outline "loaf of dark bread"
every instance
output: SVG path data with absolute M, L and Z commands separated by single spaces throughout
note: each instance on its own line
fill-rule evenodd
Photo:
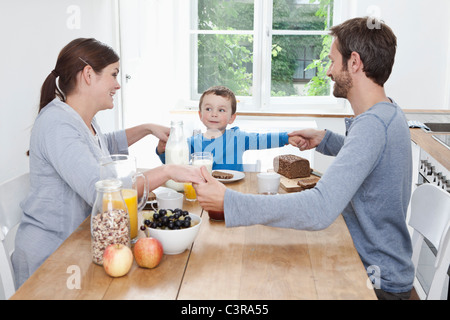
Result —
M 282 155 L 275 157 L 273 163 L 274 167 L 274 171 L 290 179 L 299 178 L 309 177 L 311 171 L 309 162 L 307 159 L 294 155 Z

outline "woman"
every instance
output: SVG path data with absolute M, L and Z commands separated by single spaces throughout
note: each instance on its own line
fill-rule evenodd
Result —
M 129 146 L 149 134 L 153 134 L 160 139 L 167 140 L 170 129 L 150 123 L 103 135 L 94 117 L 99 111 L 113 108 L 113 97 L 120 88 L 117 78 L 119 71 L 119 57 L 111 48 L 94 39 L 76 39 L 63 48 L 58 57 L 55 69 L 48 75 L 41 89 L 39 112 L 32 131 L 30 145 L 30 175 L 31 189 L 29 195 L 22 204 L 24 214 L 16 238 L 16 247 L 12 259 L 18 288 L 42 263 L 79 225 L 90 213 L 96 195 L 95 184 L 99 179 L 100 170 L 99 159 L 110 154 L 127 154 Z M 145 172 L 148 178 L 150 191 L 168 180 L 198 182 L 202 181 L 199 169 L 191 166 L 164 165 Z

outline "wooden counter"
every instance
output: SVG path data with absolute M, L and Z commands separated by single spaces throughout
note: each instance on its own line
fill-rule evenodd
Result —
M 450 170 L 450 150 L 437 141 L 431 136 L 434 134 L 443 134 L 441 133 L 430 133 L 418 128 L 410 129 L 411 136 L 411 140 L 418 145 L 431 156 L 448 170 Z
M 181 299 L 231 299 L 269 300 L 278 299 L 376 299 L 374 291 L 366 286 L 368 278 L 364 267 L 354 246 L 346 225 L 341 215 L 328 229 L 320 231 L 304 231 L 258 226 L 231 228 L 226 228 L 224 222 L 211 221 L 208 216 L 196 202 L 185 202 L 184 208 L 193 213 L 201 213 L 203 221 L 198 236 L 191 249 L 177 255 L 165 255 L 159 266 L 154 269 L 139 268 L 134 261 L 131 271 L 126 276 L 119 278 L 112 278 L 106 275 L 102 267 L 91 262 L 90 219 L 86 220 L 43 264 L 18 290 L 10 299 Z M 246 177 L 240 181 L 228 184 L 229 188 L 243 192 L 256 193 L 256 173 L 246 173 Z M 285 192 L 280 188 L 279 193 Z

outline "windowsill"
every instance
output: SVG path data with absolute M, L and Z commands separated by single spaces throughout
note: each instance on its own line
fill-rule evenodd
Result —
M 270 117 L 313 117 L 336 118 L 340 118 L 351 117 L 354 115 L 351 113 L 341 112 L 322 112 L 318 113 L 314 110 L 306 111 L 308 110 L 302 110 L 302 112 L 291 112 L 293 111 L 280 112 L 266 111 L 268 112 L 260 111 L 249 111 L 237 112 L 237 116 L 247 116 Z M 198 114 L 198 108 L 192 109 L 176 109 L 169 112 L 172 114 Z
M 302 110 L 302 112 L 291 112 L 293 111 L 280 112 L 266 111 L 268 112 L 260 111 L 249 111 L 237 112 L 237 115 L 242 116 L 272 117 L 306 117 L 329 118 L 339 118 L 352 117 L 354 113 L 342 112 L 322 112 L 318 113 L 313 110 Z M 450 110 L 440 109 L 403 109 L 403 112 L 408 114 L 411 113 L 441 113 L 446 114 L 450 113 Z M 169 111 L 172 114 L 197 114 L 198 112 L 197 107 L 189 109 L 177 109 Z

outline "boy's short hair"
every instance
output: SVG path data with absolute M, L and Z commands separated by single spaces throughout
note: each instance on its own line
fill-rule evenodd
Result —
M 391 28 L 381 21 L 371 17 L 365 17 L 361 18 L 353 18 L 331 28 L 329 33 L 338 40 L 337 47 L 342 56 L 343 64 L 345 69 L 352 52 L 358 52 L 364 65 L 364 71 L 367 77 L 371 79 L 378 85 L 383 86 L 389 77 L 393 67 L 396 51 L 397 43 L 397 39 Z
M 201 107 L 203 102 L 204 96 L 208 95 L 209 94 L 213 94 L 219 96 L 221 96 L 230 100 L 231 101 L 232 115 L 236 113 L 237 103 L 237 101 L 235 95 L 231 90 L 224 86 L 214 86 L 204 91 L 200 99 L 199 104 L 199 111 L 201 111 Z

